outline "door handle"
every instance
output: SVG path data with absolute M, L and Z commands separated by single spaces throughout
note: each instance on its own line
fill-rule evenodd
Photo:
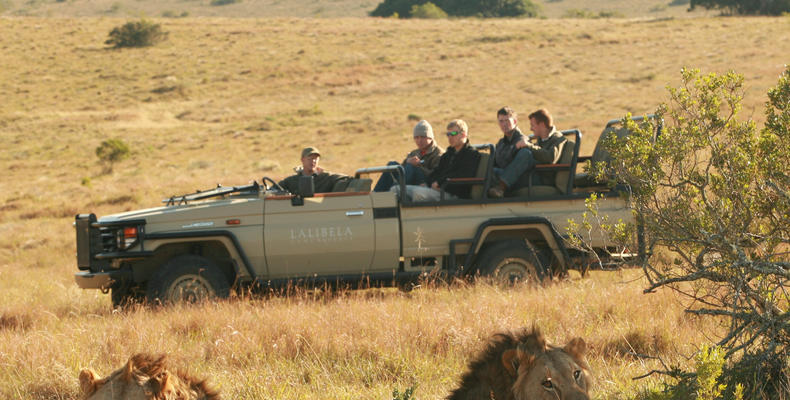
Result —
M 344 214 L 347 216 L 362 216 L 364 215 L 364 211 L 360 211 L 348 211 Z

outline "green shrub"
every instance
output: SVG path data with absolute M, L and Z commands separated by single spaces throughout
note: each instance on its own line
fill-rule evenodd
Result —
M 624 16 L 621 13 L 612 11 L 601 11 L 597 13 L 588 10 L 578 9 L 567 9 L 561 18 L 588 19 L 611 18 L 621 18 Z
M 122 26 L 116 27 L 109 33 L 109 38 L 105 43 L 116 48 L 131 47 L 144 47 L 151 46 L 166 39 L 167 37 L 167 32 L 163 32 L 160 25 L 143 19 L 139 21 L 133 22 L 128 22 Z
M 112 171 L 113 164 L 129 157 L 131 152 L 129 147 L 123 140 L 112 138 L 104 141 L 96 148 L 95 152 L 100 161 L 105 165 L 105 171 L 108 172 Z
M 213 6 L 220 6 L 233 4 L 238 3 L 239 3 L 243 0 L 211 0 L 210 5 Z
M 781 15 L 786 12 L 790 12 L 790 0 L 772 0 L 768 1 L 764 0 L 690 0 L 690 11 L 699 6 L 708 9 L 721 9 L 723 12 L 731 14 L 756 15 Z
M 450 16 L 495 18 L 496 17 L 536 17 L 540 15 L 541 8 L 531 0 L 434 0 L 434 4 Z M 384 0 L 370 14 L 371 16 L 388 17 L 396 14 L 403 18 L 407 18 L 411 16 L 413 6 L 424 6 L 429 0 Z
M 429 2 L 421 5 L 413 5 L 410 11 L 410 15 L 412 18 L 429 19 L 442 19 L 448 17 L 447 13 L 433 3 Z

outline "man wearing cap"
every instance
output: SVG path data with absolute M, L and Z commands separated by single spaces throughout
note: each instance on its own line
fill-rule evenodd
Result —
M 405 183 L 408 185 L 421 185 L 426 183 L 426 178 L 438 165 L 443 150 L 435 143 L 434 138 L 433 130 L 430 124 L 426 120 L 422 120 L 417 123 L 413 130 L 413 139 L 418 148 L 409 153 L 401 164 L 404 168 L 405 176 Z M 373 191 L 379 192 L 388 191 L 396 181 L 391 173 L 386 173 L 381 176 Z M 398 165 L 397 161 L 391 161 L 386 165 Z
M 449 143 L 447 150 L 440 158 L 439 164 L 426 179 L 427 186 L 406 185 L 406 195 L 413 201 L 439 201 L 441 197 L 441 188 L 448 179 L 475 177 L 481 156 L 479 152 L 469 144 L 468 135 L 468 125 L 462 120 L 458 119 L 452 121 L 448 124 L 446 133 Z M 471 185 L 446 185 L 445 190 L 445 199 L 470 198 Z M 395 185 L 389 191 L 399 193 L 401 186 Z
M 288 177 L 279 182 L 279 185 L 292 194 L 301 194 L 299 190 L 299 176 L 313 176 L 314 182 L 314 193 L 320 193 L 331 192 L 337 182 L 350 179 L 350 177 L 345 175 L 326 172 L 318 166 L 320 155 L 319 149 L 313 147 L 306 147 L 301 154 L 301 161 L 302 165 L 301 170 L 297 170 L 296 174 Z

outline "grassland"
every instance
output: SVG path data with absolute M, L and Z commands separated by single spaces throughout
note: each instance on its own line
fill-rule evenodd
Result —
M 789 18 L 738 18 L 666 20 L 501 20 L 402 21 L 367 19 L 244 19 L 200 18 L 157 20 L 169 34 L 168 40 L 152 48 L 111 50 L 102 45 L 109 31 L 126 20 L 118 18 L 0 18 L 0 99 L 0 172 L 0 398 L 76 399 L 78 369 L 90 365 L 105 374 L 136 351 L 168 352 L 196 374 L 210 376 L 229 398 L 385 398 L 394 389 L 418 384 L 418 399 L 438 398 L 451 389 L 465 362 L 492 332 L 540 324 L 551 341 L 562 343 L 577 335 L 590 341 L 596 398 L 626 398 L 656 380 L 630 381 L 658 365 L 626 355 L 628 349 L 661 356 L 668 363 L 688 365 L 686 357 L 716 332 L 715 322 L 689 319 L 672 293 L 642 295 L 638 271 L 601 273 L 536 290 L 501 290 L 488 286 L 422 289 L 408 295 L 386 290 L 313 297 L 309 294 L 269 299 L 249 298 L 192 308 L 114 313 L 106 295 L 78 290 L 71 279 L 75 269 L 72 218 L 78 212 L 106 213 L 156 205 L 163 197 L 217 184 L 243 184 L 262 176 L 283 177 L 297 162 L 298 150 L 309 143 L 322 149 L 324 167 L 341 173 L 399 158 L 412 147 L 410 113 L 429 119 L 439 130 L 449 119 L 461 117 L 470 122 L 472 142 L 493 142 L 499 137 L 494 111 L 508 103 L 524 114 L 544 105 L 554 112 L 559 128 L 580 127 L 585 133 L 582 152 L 589 154 L 604 122 L 628 112 L 648 113 L 665 97 L 665 85 L 677 85 L 682 65 L 710 71 L 739 70 L 748 80 L 743 113 L 761 122 L 766 90 L 774 84 L 790 53 Z M 133 154 L 107 174 L 93 152 L 102 140 L 116 136 L 130 144 Z
M 82 17 L 137 17 L 141 16 L 156 17 L 164 16 L 177 17 L 184 15 L 192 17 L 225 17 L 260 18 L 283 17 L 313 18 L 365 17 L 382 1 L 378 0 L 338 0 L 326 1 L 304 0 L 248 0 L 228 1 L 229 5 L 215 6 L 208 0 L 71 0 L 64 1 L 43 0 L 0 0 L 0 15 L 29 16 Z M 614 13 L 618 16 L 627 17 L 665 18 L 670 17 L 679 18 L 704 16 L 713 13 L 699 9 L 689 13 L 687 0 L 533 0 L 543 8 L 542 17 L 559 18 L 567 15 L 569 10 L 585 10 L 595 14 L 603 13 Z

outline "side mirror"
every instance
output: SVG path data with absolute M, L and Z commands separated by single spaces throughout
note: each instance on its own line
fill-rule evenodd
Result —
M 300 176 L 298 184 L 299 188 L 299 192 L 302 197 L 314 197 L 315 190 L 314 185 L 314 176 Z

